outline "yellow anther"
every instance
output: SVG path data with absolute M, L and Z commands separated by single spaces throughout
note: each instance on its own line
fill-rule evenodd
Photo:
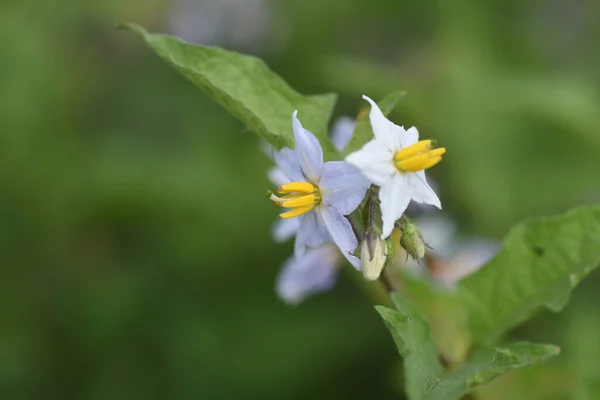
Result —
M 418 154 L 431 148 L 431 140 L 423 140 L 404 148 L 398 151 L 395 156 L 395 159 L 399 161 L 410 157 L 414 155 Z
M 431 140 L 423 140 L 398 151 L 394 156 L 394 164 L 400 171 L 409 172 L 415 172 L 427 169 L 432 167 L 441 161 L 442 155 L 446 153 L 446 148 L 439 148 L 431 150 Z
M 432 167 L 439 163 L 442 159 L 441 155 L 436 157 L 430 158 L 426 163 L 421 166 L 421 170 L 422 168 L 424 170 Z
M 277 205 L 289 209 L 291 209 L 279 215 L 282 218 L 293 218 L 308 212 L 313 209 L 315 205 L 320 204 L 322 198 L 318 187 L 308 182 L 292 182 L 287 184 L 282 185 L 278 188 L 278 192 L 285 195 L 280 197 L 268 191 L 269 198 Z
M 443 148 L 437 148 L 433 150 L 431 150 L 427 153 L 431 158 L 441 156 L 446 153 L 446 149 L 442 147 Z
M 281 218 L 286 218 L 284 219 L 293 218 L 299 216 L 308 212 L 314 207 L 314 203 L 310 205 L 302 207 L 298 207 L 291 210 L 283 213 L 278 216 Z
M 429 155 L 427 153 L 423 154 L 415 155 L 407 159 L 404 159 L 396 163 L 402 170 L 414 172 L 420 170 L 420 166 L 425 164 L 429 159 Z
M 280 193 L 292 193 L 296 192 L 305 193 L 313 193 L 317 190 L 313 184 L 306 182 L 293 182 L 286 184 L 280 186 L 277 191 Z
M 283 207 L 288 208 L 304 207 L 310 205 L 314 205 L 316 196 L 313 194 L 307 194 L 309 195 L 304 195 L 300 197 L 288 199 L 284 198 L 280 205 Z

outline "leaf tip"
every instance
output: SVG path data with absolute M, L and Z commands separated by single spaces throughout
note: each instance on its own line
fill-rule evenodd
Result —
M 390 104 L 385 104 L 387 107 L 388 115 L 397 106 L 398 102 L 404 98 L 407 92 L 404 90 L 399 90 L 391 93 L 382 100 L 381 103 L 388 103 Z
M 134 23 L 122 23 L 118 25 L 117 24 L 117 29 L 122 30 L 128 31 L 142 38 L 146 38 L 144 37 L 149 33 L 142 27 Z
M 380 305 L 375 305 L 374 307 L 378 313 L 382 315 L 386 313 L 388 309 L 388 308 L 385 307 Z
M 407 91 L 405 90 L 398 90 L 391 93 L 390 96 L 395 97 L 399 100 L 403 98 L 407 93 Z

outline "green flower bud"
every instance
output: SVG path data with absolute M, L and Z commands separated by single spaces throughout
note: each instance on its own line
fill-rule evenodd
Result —
M 405 219 L 402 224 L 401 231 L 402 229 L 402 234 L 400 240 L 401 245 L 407 253 L 407 257 L 410 256 L 416 260 L 423 258 L 425 254 L 425 249 L 427 246 L 417 226 L 413 224 L 409 221 Z

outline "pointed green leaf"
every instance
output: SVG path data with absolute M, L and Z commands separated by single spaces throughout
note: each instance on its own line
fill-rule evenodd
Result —
M 355 129 L 351 140 L 344 152 L 347 155 L 359 149 L 373 138 L 373 133 L 368 116 L 364 116 L 357 125 Z M 404 91 L 397 91 L 388 95 L 377 103 L 383 114 L 387 116 L 393 111 L 399 101 L 405 96 L 406 92 Z M 363 112 L 366 114 L 367 107 Z
M 400 354 L 403 358 L 406 378 L 406 392 L 411 400 L 425 399 L 427 394 L 439 383 L 440 377 L 443 372 L 443 367 L 438 359 L 437 348 L 432 338 L 430 325 L 422 313 L 407 300 L 399 296 L 393 296 L 392 299 L 398 311 L 381 306 L 375 307 L 383 319 L 395 342 Z
M 441 381 L 431 392 L 427 398 L 429 400 L 456 400 L 468 393 L 475 387 L 486 383 L 509 371 L 542 362 L 559 354 L 560 349 L 555 346 L 523 342 L 513 344 L 507 347 L 501 347 L 489 348 L 478 353 L 470 360 L 445 377 Z
M 578 209 L 560 216 L 530 220 L 518 225 L 509 232 L 505 239 L 500 253 L 478 272 L 459 283 L 459 295 L 468 315 L 467 327 L 473 342 L 480 344 L 490 344 L 509 329 L 524 321 L 543 305 L 557 312 L 567 303 L 571 291 L 584 276 L 600 264 L 600 205 Z
M 544 361 L 558 354 L 559 350 L 557 346 L 528 343 L 517 343 L 504 347 L 487 348 L 478 352 L 469 360 L 445 376 L 444 368 L 439 360 L 438 351 L 432 335 L 430 325 L 424 315 L 409 301 L 398 294 L 392 294 L 391 298 L 397 311 L 381 306 L 375 306 L 392 335 L 400 354 L 403 358 L 406 393 L 411 400 L 457 400 L 475 387 L 486 383 L 511 370 Z
M 136 34 L 165 61 L 174 67 L 242 122 L 276 148 L 287 146 L 293 148 L 293 137 L 291 120 L 292 112 L 298 109 L 298 116 L 305 128 L 314 133 L 321 143 L 325 154 L 336 154 L 327 134 L 327 126 L 337 97 L 333 94 L 303 96 L 290 87 L 284 80 L 273 72 L 260 59 L 215 47 L 191 45 L 171 36 L 160 34 L 152 34 L 136 24 L 124 24 L 124 28 Z

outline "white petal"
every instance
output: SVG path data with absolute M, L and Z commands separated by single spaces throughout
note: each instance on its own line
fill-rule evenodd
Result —
M 303 257 L 299 259 L 293 256 L 287 259 L 283 265 L 276 281 L 276 291 L 279 297 L 289 304 L 296 304 L 310 296 L 322 292 L 330 290 L 336 282 L 339 271 L 340 261 L 339 251 L 332 245 L 326 244 L 316 248 L 307 250 Z
M 324 224 L 332 240 L 339 249 L 342 254 L 356 269 L 360 270 L 360 259 L 351 254 L 357 247 L 358 243 L 350 223 L 341 213 L 331 206 L 320 206 L 321 210 L 320 214 Z
M 297 258 L 303 257 L 307 247 L 317 247 L 323 243 L 331 240 L 328 232 L 323 225 L 320 217 L 317 213 L 317 209 L 295 218 L 300 220 L 294 248 L 294 253 Z
M 396 125 L 385 117 L 376 103 L 367 96 L 363 95 L 363 99 L 367 100 L 370 104 L 371 108 L 369 116 L 375 139 L 381 142 L 390 149 L 396 151 L 401 148 L 406 132 L 403 127 Z
M 345 158 L 347 162 L 359 168 L 364 175 L 374 184 L 380 186 L 389 180 L 395 175 L 399 173 L 393 164 L 393 152 L 389 149 L 381 142 L 377 140 L 372 140 L 365 145 L 359 150 L 352 153 Z
M 274 160 L 278 168 L 280 168 L 289 179 L 288 182 L 293 181 L 304 181 L 304 177 L 301 171 L 300 166 L 297 159 L 296 153 L 292 150 L 288 148 L 282 148 L 281 150 L 273 153 Z
M 425 172 L 423 170 L 415 173 L 410 174 L 410 180 L 412 188 L 412 200 L 419 203 L 423 203 L 430 204 L 440 209 L 441 209 L 441 203 L 437 195 L 429 185 L 426 180 L 425 176 Z
M 294 111 L 292 118 L 295 142 L 295 151 L 298 162 L 304 174 L 309 181 L 314 182 L 318 181 L 321 169 L 323 165 L 323 153 L 319 142 L 313 134 L 307 130 L 304 129 L 297 117 L 297 111 Z
M 414 201 L 410 203 L 407 209 L 407 213 L 412 214 L 427 215 L 425 214 L 431 213 L 435 211 L 433 207 L 426 203 L 420 203 L 415 199 L 414 192 L 413 194 L 413 199 Z M 427 182 L 436 195 L 439 190 L 439 185 L 434 181 L 428 177 Z
M 415 127 L 411 127 L 402 134 L 400 136 L 400 143 L 402 148 L 407 147 L 417 142 L 419 138 L 419 134 L 417 128 Z
M 331 140 L 334 146 L 338 151 L 342 151 L 347 145 L 351 139 L 355 128 L 356 124 L 355 120 L 349 117 L 343 116 L 338 118 L 333 127 L 331 133 Z
M 321 191 L 323 204 L 334 207 L 343 215 L 347 215 L 353 212 L 361 203 L 370 184 L 358 168 L 346 162 L 340 161 L 328 162 L 324 164 L 319 187 Z
M 382 234 L 382 239 L 387 238 L 393 230 L 395 221 L 401 217 L 410 202 L 412 189 L 410 185 L 410 181 L 405 174 L 397 174 L 394 178 L 380 188 L 379 195 L 381 203 L 381 208 L 383 225 Z
M 272 237 L 276 242 L 281 243 L 287 241 L 296 235 L 300 227 L 301 220 L 297 218 L 286 219 L 282 218 L 278 218 L 272 226 L 271 231 Z
M 280 186 L 284 184 L 288 183 L 292 180 L 288 176 L 281 168 L 277 167 L 271 167 L 267 172 L 267 176 L 269 180 L 273 185 Z

